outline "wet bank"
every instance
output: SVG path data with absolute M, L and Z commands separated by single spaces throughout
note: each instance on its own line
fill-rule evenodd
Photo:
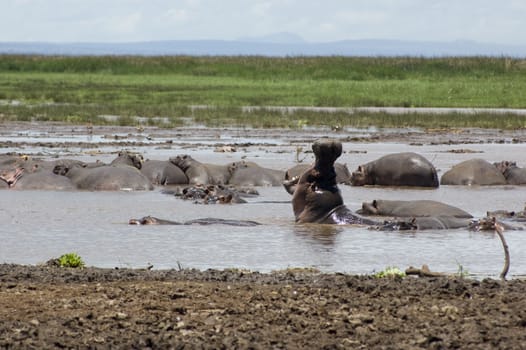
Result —
M 0 347 L 11 348 L 259 348 L 315 349 L 327 348 L 370 348 L 403 349 L 412 348 L 521 349 L 526 346 L 526 302 L 523 297 L 526 290 L 526 280 L 503 282 L 487 279 L 481 281 L 446 277 L 381 279 L 372 277 L 341 274 L 321 274 L 306 270 L 287 270 L 265 274 L 240 270 L 144 270 L 87 268 L 82 270 L 43 266 L 3 265 L 0 271 Z

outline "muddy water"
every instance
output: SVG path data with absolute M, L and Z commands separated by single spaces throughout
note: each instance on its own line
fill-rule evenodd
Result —
M 259 188 L 260 196 L 243 205 L 198 205 L 160 193 L 159 189 L 149 192 L 92 192 L 0 191 L 0 261 L 35 265 L 72 250 L 81 255 L 88 265 L 104 267 L 144 267 L 151 264 L 156 268 L 241 268 L 264 271 L 294 267 L 315 267 L 321 270 L 363 274 L 381 270 L 388 266 L 406 267 L 427 264 L 434 270 L 454 273 L 461 266 L 474 276 L 498 276 L 503 266 L 503 252 L 498 237 L 492 233 L 476 233 L 465 230 L 406 232 L 380 232 L 354 226 L 294 225 L 289 195 L 281 188 Z M 216 142 L 253 142 L 253 145 L 240 146 L 237 153 L 215 153 L 213 143 L 207 143 L 212 134 L 197 136 L 176 137 L 169 135 L 174 141 L 167 148 L 160 136 L 150 145 L 127 145 L 127 149 L 141 152 L 149 159 L 163 159 L 181 153 L 187 153 L 202 161 L 222 164 L 244 158 L 272 168 L 285 169 L 294 164 L 298 145 L 309 150 L 311 141 L 323 132 L 296 135 L 268 134 L 258 136 L 232 133 L 227 139 L 223 132 Z M 483 216 L 487 210 L 502 209 L 519 210 L 524 207 L 526 187 L 444 187 L 434 190 L 341 187 L 346 204 L 353 210 L 359 209 L 362 202 L 377 199 L 433 199 L 461 207 L 477 217 Z M 472 143 L 458 146 L 426 144 L 412 147 L 408 142 L 368 143 L 344 142 L 344 155 L 339 159 L 353 169 L 359 164 L 392 152 L 415 151 L 424 155 L 442 172 L 464 159 L 479 157 L 493 161 L 508 159 L 516 160 L 521 166 L 526 166 L 523 144 Z M 130 226 L 127 220 L 149 215 L 180 221 L 205 217 L 255 220 L 263 224 L 257 227 L 203 226 Z M 526 231 L 507 231 L 506 236 L 511 254 L 510 276 L 523 276 L 526 272 Z M 72 146 L 45 149 L 44 154 L 94 160 L 94 156 Z M 112 158 L 119 146 L 100 146 L 95 158 L 107 161 Z M 8 150 L 27 153 L 42 152 L 41 146 L 28 143 Z M 472 153 L 451 153 L 446 151 L 460 148 L 469 149 Z M 309 153 L 300 153 L 307 163 L 313 156 Z M 6 135 L 11 141 L 15 136 Z

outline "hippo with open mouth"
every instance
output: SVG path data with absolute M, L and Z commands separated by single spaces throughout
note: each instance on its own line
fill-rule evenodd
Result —
M 292 201 L 296 223 L 350 224 L 354 224 L 375 225 L 380 223 L 359 216 L 355 214 L 345 206 L 339 189 L 336 180 L 336 173 L 334 165 L 335 161 L 342 153 L 342 144 L 336 140 L 325 139 L 316 141 L 311 145 L 315 156 L 315 161 L 313 165 L 306 170 L 302 175 L 284 183 L 286 189 L 295 186 Z

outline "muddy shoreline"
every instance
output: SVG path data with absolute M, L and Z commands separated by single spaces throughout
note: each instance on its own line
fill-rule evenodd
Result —
M 266 274 L 237 270 L 145 270 L 85 268 L 81 270 L 46 266 L 27 266 L 2 264 L 0 270 L 0 347 L 5 348 L 249 348 L 313 348 L 371 348 L 400 349 L 405 348 L 520 349 L 526 347 L 526 280 L 515 280 L 504 282 L 488 279 L 481 281 L 448 277 L 420 278 L 413 277 L 380 279 L 369 276 L 357 276 L 342 274 L 321 274 L 306 270 L 285 270 Z

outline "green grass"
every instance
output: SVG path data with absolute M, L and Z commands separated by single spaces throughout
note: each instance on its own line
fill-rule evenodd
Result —
M 397 116 L 359 114 L 350 116 L 345 113 L 328 114 L 299 112 L 292 114 L 264 111 L 250 113 L 242 112 L 240 106 L 310 106 L 351 107 L 365 106 L 526 108 L 526 60 L 504 58 L 410 58 L 295 57 L 285 58 L 251 57 L 188 57 L 184 56 L 164 57 L 53 57 L 0 55 L 0 101 L 22 101 L 19 107 L 0 102 L 0 120 L 55 120 L 76 123 L 108 123 L 99 115 L 119 115 L 121 123 L 133 122 L 133 116 L 169 118 L 167 127 L 181 125 L 183 117 L 191 116 L 208 125 L 249 125 L 257 127 L 267 127 L 305 125 L 321 125 L 364 126 L 466 126 L 514 128 L 524 127 L 523 118 L 505 116 L 497 118 L 489 116 L 439 116 L 410 114 Z M 191 105 L 208 105 L 216 108 L 207 110 L 190 110 Z

